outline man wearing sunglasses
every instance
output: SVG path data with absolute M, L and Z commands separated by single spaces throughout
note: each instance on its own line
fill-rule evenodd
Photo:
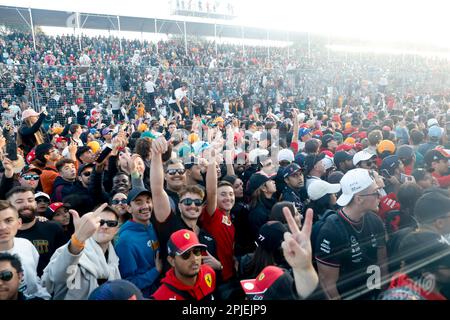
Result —
M 162 285 L 152 296 L 155 300 L 191 300 L 204 301 L 213 300 L 213 295 L 216 285 L 216 276 L 214 271 L 208 264 L 202 264 L 202 252 L 206 251 L 206 246 L 200 243 L 195 233 L 186 229 L 181 229 L 171 235 L 167 245 L 168 257 L 168 261 L 172 267 L 166 274 L 165 278 L 161 281 Z
M 42 282 L 52 295 L 54 300 L 86 300 L 92 291 L 109 280 L 121 279 L 121 275 L 119 271 L 119 259 L 113 246 L 112 241 L 118 230 L 118 215 L 115 210 L 104 203 L 92 212 L 87 213 L 80 218 L 78 212 L 74 210 L 69 210 L 74 222 L 75 230 L 69 242 L 57 249 L 48 265 L 45 269 L 42 278 Z
M 314 240 L 315 254 L 320 282 L 325 294 L 328 299 L 369 299 L 378 294 L 377 290 L 368 287 L 369 278 L 373 273 L 372 268 L 376 265 L 379 269 L 379 283 L 388 275 L 387 268 L 387 260 L 385 232 L 384 224 L 374 212 L 378 210 L 380 194 L 379 187 L 370 176 L 368 170 L 358 168 L 351 170 L 345 174 L 340 182 L 342 190 L 342 194 L 337 201 L 337 205 L 344 207 L 335 214 L 330 215 L 325 221 Z
M 171 203 L 171 208 L 177 213 L 177 205 L 179 202 L 179 193 L 184 186 L 186 186 L 186 171 L 184 166 L 181 160 L 170 160 L 164 165 L 165 173 L 166 191 L 169 196 Z
M 357 168 L 361 168 L 369 170 L 377 170 L 376 157 L 376 155 L 375 155 L 363 150 L 356 153 L 353 157 L 353 165 Z
M 165 138 L 160 138 L 152 142 L 152 159 L 150 173 L 150 178 L 151 186 L 154 202 L 154 223 L 161 246 L 161 255 L 164 265 L 163 272 L 168 270 L 170 267 L 166 258 L 167 257 L 166 246 L 172 233 L 181 229 L 187 229 L 196 233 L 201 243 L 206 245 L 208 249 L 204 257 L 204 263 L 208 264 L 213 268 L 219 272 L 222 268 L 222 264 L 214 257 L 216 253 L 216 244 L 214 238 L 208 233 L 198 226 L 198 221 L 204 206 L 204 190 L 197 185 L 193 185 L 185 186 L 179 193 L 180 199 L 177 208 L 181 214 L 176 214 L 171 210 L 169 198 L 167 193 L 163 187 L 164 182 L 163 173 L 162 155 L 168 146 Z
M 23 293 L 19 291 L 19 287 L 21 282 L 23 278 L 23 272 L 22 265 L 18 256 L 7 253 L 0 253 L 0 300 L 27 300 Z

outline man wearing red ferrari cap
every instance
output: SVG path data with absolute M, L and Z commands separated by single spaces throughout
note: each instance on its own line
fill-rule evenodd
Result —
M 214 292 L 216 284 L 216 276 L 214 270 L 209 266 L 205 264 L 202 265 L 202 253 L 207 246 L 200 243 L 195 233 L 186 229 L 182 229 L 172 234 L 168 243 L 168 262 L 172 267 L 166 274 L 165 278 L 161 280 L 162 284 L 152 297 L 156 300 L 191 300 L 202 301 L 213 300 L 212 292 Z

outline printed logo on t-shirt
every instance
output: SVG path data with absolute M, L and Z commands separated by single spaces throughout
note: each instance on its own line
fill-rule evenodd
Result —
M 32 240 L 33 244 L 40 255 L 41 254 L 48 253 L 49 251 L 49 244 L 48 240 L 47 240 L 41 239 L 43 240 Z
M 331 252 L 330 243 L 331 242 L 325 239 L 323 239 L 321 244 L 320 246 L 320 250 L 328 254 Z
M 351 254 L 352 262 L 355 263 L 360 263 L 362 260 L 362 254 L 360 246 L 356 238 L 352 235 L 350 238 L 351 246 Z
M 151 250 L 157 250 L 159 247 L 159 241 L 150 240 L 147 242 L 147 246 L 151 248 L 153 249 Z
M 231 221 L 227 215 L 223 215 L 222 218 L 222 223 L 226 225 L 226 226 L 230 226 L 232 225 Z
M 205 282 L 210 289 L 212 285 L 212 277 L 210 273 L 208 273 L 207 275 L 206 273 L 204 280 L 205 278 Z

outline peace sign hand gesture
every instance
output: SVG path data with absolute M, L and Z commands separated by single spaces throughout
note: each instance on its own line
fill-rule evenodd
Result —
M 316 289 L 318 282 L 318 276 L 312 264 L 312 250 L 310 237 L 311 237 L 313 214 L 313 209 L 308 209 L 307 211 L 304 225 L 301 231 L 295 222 L 289 209 L 286 206 L 283 210 L 283 213 L 289 226 L 290 232 L 286 232 L 284 235 L 284 241 L 282 244 L 283 253 L 286 260 L 293 270 L 296 288 L 297 292 L 301 298 L 306 298 Z

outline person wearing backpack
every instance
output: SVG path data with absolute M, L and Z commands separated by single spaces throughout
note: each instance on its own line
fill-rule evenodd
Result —
M 321 287 L 328 299 L 371 299 L 379 293 L 375 288 L 380 289 L 384 279 L 387 275 L 387 261 L 385 228 L 383 223 L 375 213 L 378 209 L 379 201 L 379 188 L 370 175 L 368 170 L 358 168 L 351 170 L 345 174 L 341 181 L 342 194 L 337 201 L 338 206 L 344 207 L 335 214 L 329 214 L 323 223 L 318 222 L 321 229 L 313 228 L 312 239 Z

